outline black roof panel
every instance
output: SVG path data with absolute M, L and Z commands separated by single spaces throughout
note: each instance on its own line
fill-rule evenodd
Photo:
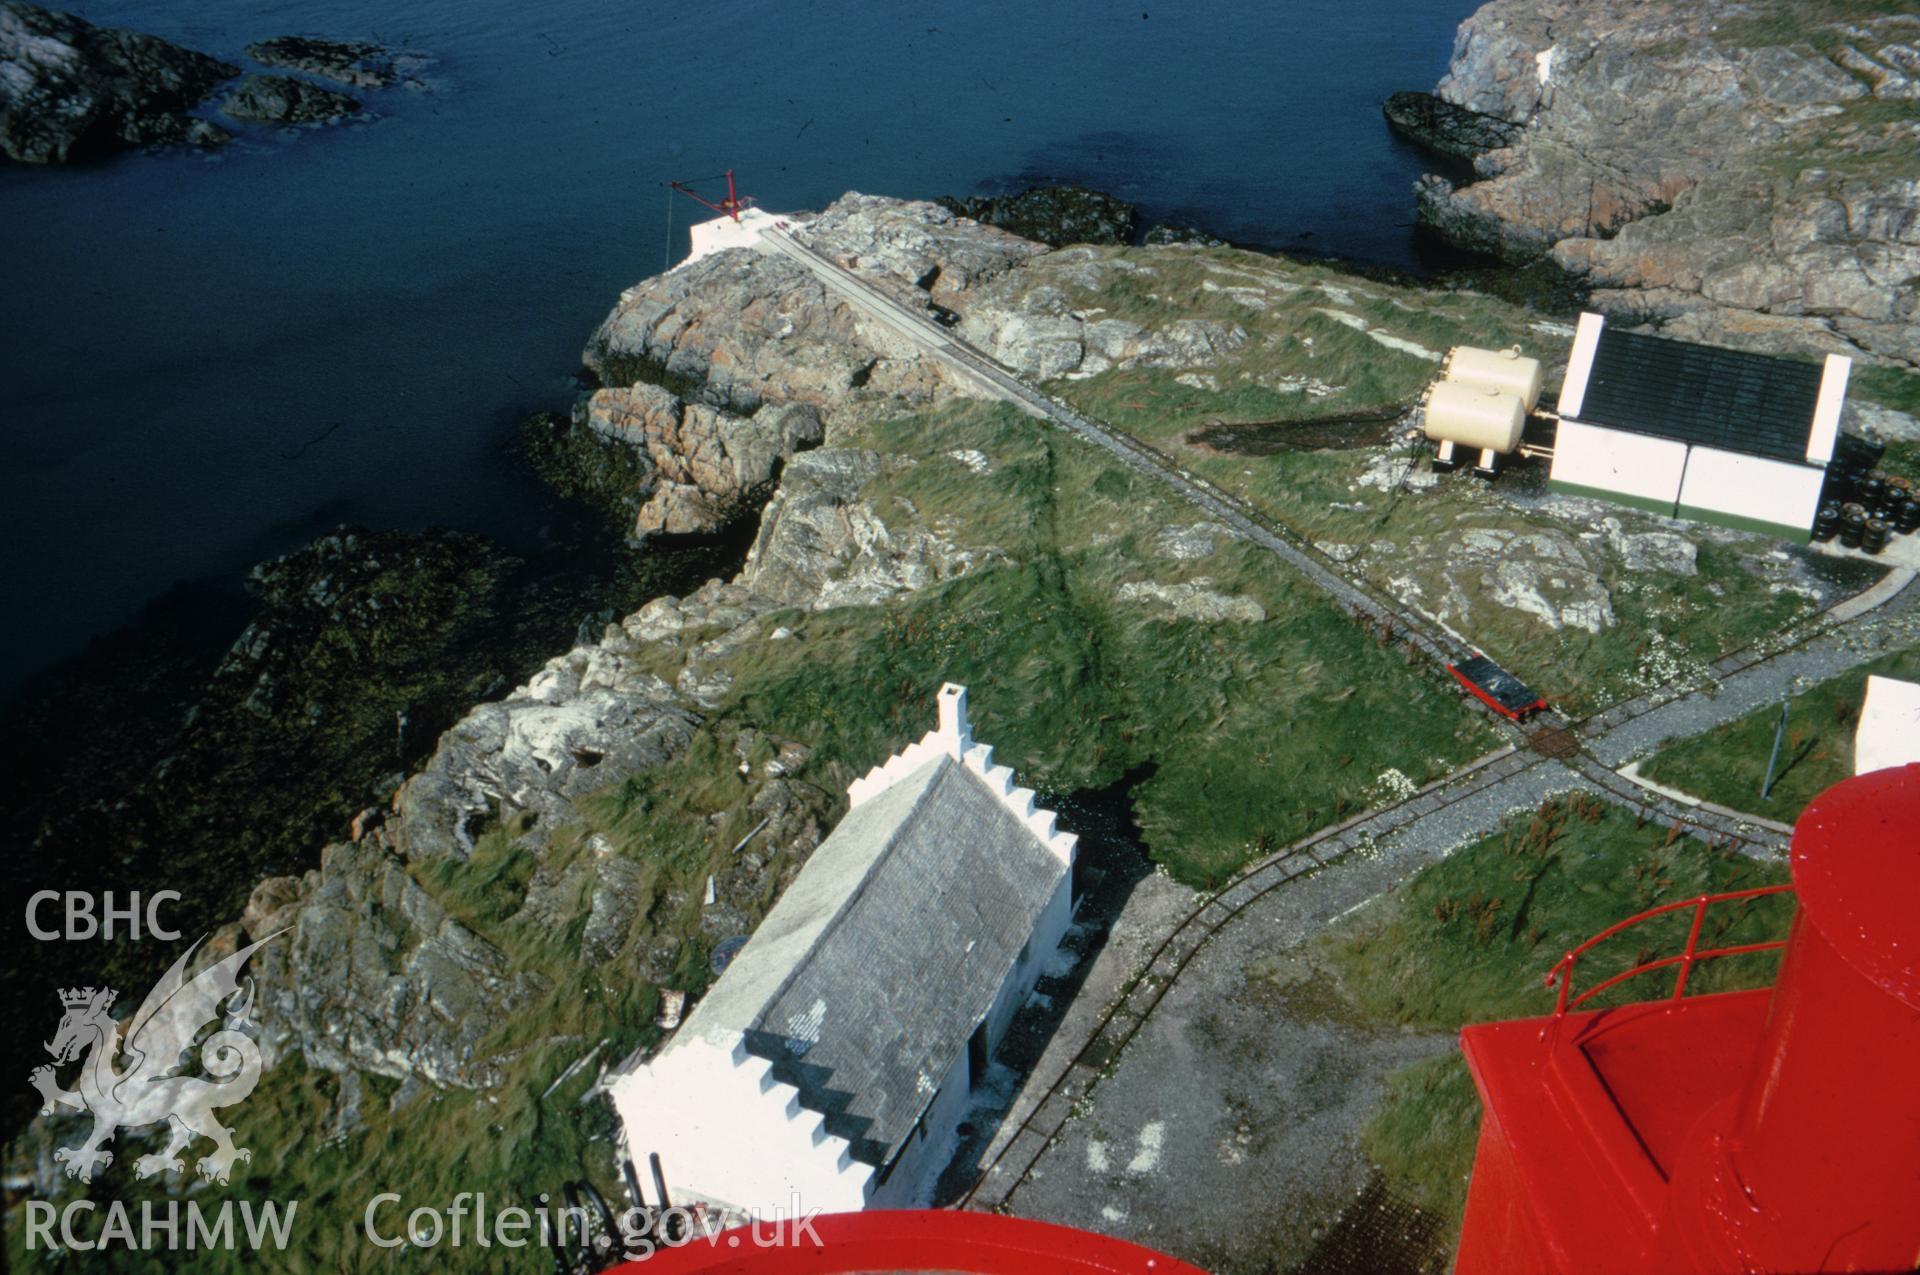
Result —
M 1803 464 L 1823 371 L 1820 365 L 1605 328 L 1600 333 L 1578 421 Z

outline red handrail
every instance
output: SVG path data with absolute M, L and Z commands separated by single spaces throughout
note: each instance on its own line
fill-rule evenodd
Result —
M 1674 901 L 1652 908 L 1612 925 L 1565 954 L 1545 976 L 1545 986 L 1559 988 L 1551 1025 L 1555 1025 L 1567 1014 L 1601 992 L 1648 971 L 1679 965 L 1671 1000 L 1682 999 L 1694 963 L 1721 957 L 1783 949 L 1786 939 L 1700 950 L 1698 944 L 1706 910 L 1712 904 L 1790 892 L 1793 887 L 1787 883 Z M 1573 970 L 1579 958 L 1600 943 L 1651 918 L 1691 907 L 1694 913 L 1684 951 L 1642 963 L 1606 979 L 1576 995 L 1571 995 Z

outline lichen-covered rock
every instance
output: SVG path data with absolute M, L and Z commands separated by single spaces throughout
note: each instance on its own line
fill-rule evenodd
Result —
M 1267 620 L 1267 612 L 1258 602 L 1244 595 L 1226 594 L 1212 588 L 1211 578 L 1201 577 L 1170 584 L 1153 581 L 1131 581 L 1120 584 L 1115 594 L 1119 601 L 1148 607 L 1165 618 L 1188 620 L 1209 624 L 1229 622 L 1256 623 Z
M 409 857 L 469 856 L 487 829 L 502 824 L 514 829 L 513 844 L 538 852 L 556 827 L 576 817 L 575 799 L 669 760 L 685 749 L 699 720 L 664 681 L 635 668 L 627 657 L 597 645 L 576 649 L 549 662 L 533 679 L 500 701 L 478 706 L 442 736 L 431 761 L 402 787 L 394 802 L 399 818 L 385 829 L 396 848 Z
M 631 386 L 600 388 L 582 406 L 585 428 L 630 449 L 637 455 L 634 530 L 641 535 L 656 532 L 680 534 L 713 530 L 766 489 L 784 462 L 796 452 L 819 444 L 824 434 L 819 409 L 803 401 L 768 405 L 748 418 L 701 403 L 689 403 L 661 387 L 642 382 Z
M 970 221 L 937 204 L 849 193 L 794 232 L 801 240 L 896 292 L 917 300 L 916 292 L 937 303 L 949 304 L 973 287 L 1047 251 L 1044 245 L 994 227 Z
M 1609 544 L 1619 556 L 1629 572 L 1659 572 L 1673 575 L 1692 576 L 1697 574 L 1698 545 L 1684 535 L 1667 531 L 1627 532 L 1617 517 L 1602 518 L 1601 526 Z
M 1519 260 L 1546 256 L 1591 288 L 1595 304 L 1624 317 L 1658 322 L 1676 336 L 1769 351 L 1838 351 L 1904 364 L 1919 363 L 1920 187 L 1910 160 L 1920 142 L 1920 121 L 1911 114 L 1917 29 L 1911 17 L 1873 6 L 1812 12 L 1789 0 L 1720 0 L 1683 4 L 1662 0 L 1491 0 L 1462 24 L 1438 97 L 1455 107 L 1504 121 L 1514 131 L 1473 156 L 1478 179 L 1464 184 L 1430 175 L 1415 190 L 1420 218 L 1457 244 Z
M 1552 629 L 1577 629 L 1596 634 L 1616 623 L 1611 598 L 1598 566 L 1575 539 L 1553 530 L 1516 531 L 1491 527 L 1468 527 L 1439 546 L 1409 545 L 1409 574 L 1392 580 L 1393 589 L 1404 600 L 1462 632 L 1472 632 L 1476 610 L 1491 604 L 1531 614 Z
M 1177 319 L 1152 329 L 1075 307 L 1063 285 L 1095 291 L 1116 274 L 1129 273 L 1151 279 L 1154 268 L 1107 255 L 1092 247 L 1079 247 L 1051 253 L 1042 261 L 985 281 L 953 299 L 967 339 L 1017 371 L 1038 379 L 1091 376 L 1110 369 L 1144 366 L 1178 368 L 1204 367 L 1246 347 L 1249 337 L 1243 325 L 1208 319 Z
M 221 110 L 233 118 L 255 122 L 294 124 L 327 122 L 353 114 L 360 109 L 360 103 L 350 96 L 291 76 L 277 75 L 249 75 L 239 83 L 222 103 Z
M 993 551 L 960 547 L 926 526 L 890 527 L 864 496 L 863 486 L 880 472 L 887 460 L 873 452 L 824 449 L 797 455 L 788 466 L 778 491 L 763 513 L 762 525 L 739 581 L 756 594 L 776 604 L 819 610 L 837 606 L 874 604 L 967 574 L 995 556 Z
M 1858 397 L 1849 397 L 1843 415 L 1843 429 L 1877 442 L 1920 442 L 1920 417 L 1872 403 Z
M 745 416 L 768 404 L 800 403 L 815 407 L 830 426 L 835 411 L 856 403 L 911 403 L 978 391 L 969 380 L 953 376 L 888 325 L 874 321 L 827 289 L 812 272 L 783 256 L 743 250 L 715 253 L 630 288 L 596 331 L 583 359 L 605 386 L 629 386 L 649 380 L 690 398 Z M 1046 248 L 959 218 L 939 206 L 849 194 L 792 232 L 799 239 L 915 306 L 946 304 L 960 291 Z
M 0 5 L 0 152 L 17 161 L 41 164 L 63 163 L 122 147 L 168 142 L 218 145 L 227 134 L 207 121 L 190 119 L 182 113 L 206 98 L 218 84 L 240 73 L 238 67 L 152 36 L 117 28 L 97 27 L 73 15 L 13 0 Z
M 1200 522 L 1192 524 L 1168 526 L 1154 536 L 1152 543 L 1155 552 L 1176 561 L 1195 561 L 1212 555 L 1222 542 L 1236 538 L 1235 533 L 1222 524 L 1211 522 Z
M 331 845 L 321 852 L 319 869 L 306 874 L 288 938 L 264 946 L 251 964 L 260 993 L 258 1012 L 263 1044 L 274 1055 L 298 1051 L 309 1066 L 340 1073 L 357 1069 L 394 1078 L 418 1077 L 444 1087 L 479 1088 L 497 1083 L 497 1064 L 481 1047 L 502 1014 L 513 1012 L 546 986 L 539 977 L 516 969 L 508 957 L 450 914 L 378 840 Z

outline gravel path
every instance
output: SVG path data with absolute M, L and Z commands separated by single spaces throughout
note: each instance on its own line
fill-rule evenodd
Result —
M 1663 741 L 1699 734 L 1893 650 L 1920 642 L 1920 583 L 1909 581 L 1898 593 L 1867 614 L 1817 632 L 1810 639 L 1771 656 L 1759 651 L 1737 653 L 1716 664 L 1714 685 L 1654 707 L 1644 699 L 1618 705 L 1582 724 L 1580 734 L 1585 745 L 1606 767 L 1617 768 L 1656 749 Z
M 1353 1019 L 1301 958 L 1298 949 L 1337 918 L 1403 882 L 1456 846 L 1492 833 L 1507 814 L 1584 785 L 1560 763 L 1537 759 L 1480 790 L 1477 797 L 1408 823 L 1377 842 L 1263 897 L 1213 932 L 1101 1080 L 1078 1099 L 1079 1117 L 1062 1120 L 1008 1200 L 1012 1212 L 1135 1239 L 1219 1272 L 1280 1269 L 1311 1250 L 1333 1218 L 1368 1186 L 1372 1172 L 1358 1144 L 1359 1131 L 1381 1096 L 1384 1075 L 1401 1065 L 1453 1049 L 1453 1035 L 1382 1031 Z M 1361 1235 L 1357 1241 L 1403 1249 L 1404 1226 Z

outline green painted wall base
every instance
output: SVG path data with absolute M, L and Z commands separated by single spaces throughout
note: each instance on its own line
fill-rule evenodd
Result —
M 1713 510 L 1682 505 L 1677 509 L 1679 517 L 1737 530 L 1753 532 L 1804 542 L 1811 541 L 1811 528 L 1790 525 Z
M 1627 494 L 1549 478 L 1548 485 L 1549 489 L 1559 492 L 1639 509 L 1668 517 L 1675 517 L 1675 503 L 1649 497 Z
M 1547 483 L 1550 490 L 1638 509 L 1668 517 L 1674 517 L 1806 543 L 1811 540 L 1811 528 L 1666 502 L 1651 498 L 1621 493 L 1551 478 Z

